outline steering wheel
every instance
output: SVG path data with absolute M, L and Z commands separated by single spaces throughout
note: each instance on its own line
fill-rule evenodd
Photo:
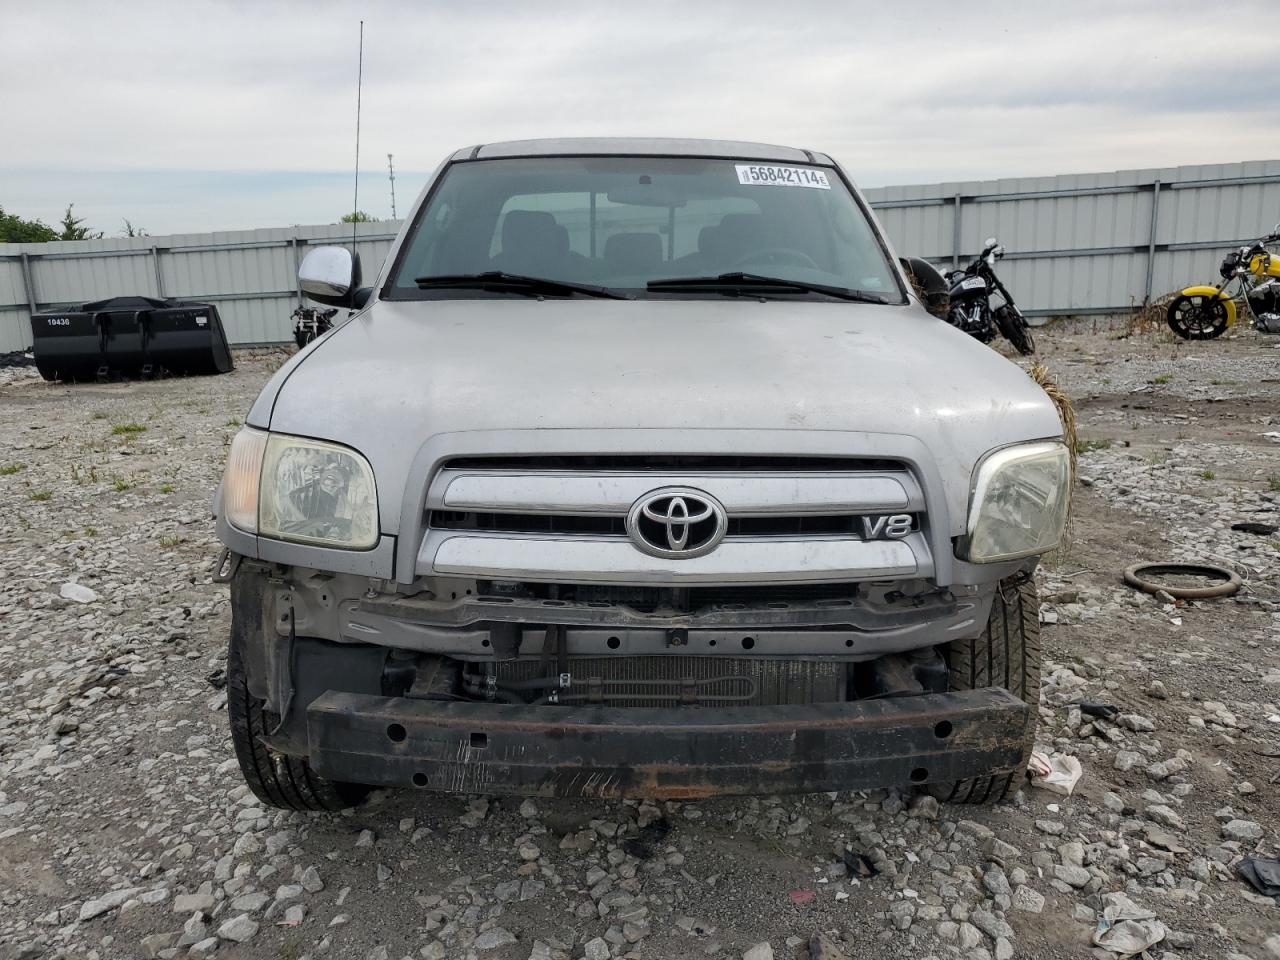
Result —
M 750 252 L 737 259 L 733 265 L 739 267 L 746 266 L 753 263 L 765 263 L 771 265 L 790 265 L 810 268 L 817 270 L 822 269 L 812 257 L 802 251 L 796 249 L 775 247 L 762 249 Z

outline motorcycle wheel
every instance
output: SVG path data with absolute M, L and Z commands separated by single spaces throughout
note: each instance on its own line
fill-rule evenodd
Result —
M 1006 305 L 995 311 L 995 319 L 1000 331 L 1013 345 L 1021 355 L 1028 356 L 1035 353 L 1035 343 L 1029 327 L 1020 312 L 1014 308 Z
M 1220 336 L 1227 329 L 1227 312 L 1221 298 L 1202 295 L 1180 295 L 1170 303 L 1167 313 L 1167 322 L 1173 332 L 1184 339 L 1206 340 Z

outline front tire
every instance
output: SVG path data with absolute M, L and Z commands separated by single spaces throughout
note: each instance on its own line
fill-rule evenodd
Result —
M 1015 348 L 1021 355 L 1028 356 L 1035 353 L 1035 343 L 1028 324 L 1017 309 L 1007 304 L 997 309 L 994 314 L 997 325 L 1003 335 Z
M 1184 295 L 1177 296 L 1170 304 L 1167 311 L 1167 322 L 1172 331 L 1184 339 L 1193 340 L 1213 339 L 1221 335 L 1227 328 L 1227 310 L 1221 298 L 1202 295 Z
M 949 689 L 955 691 L 1002 687 L 1029 705 L 1028 722 L 1019 763 L 1014 769 L 959 781 L 932 785 L 929 791 L 938 799 L 955 803 L 992 804 L 1000 802 L 1021 780 L 1033 748 L 1038 711 L 1041 664 L 1038 593 L 1034 580 L 1014 577 L 1001 582 L 994 597 L 987 626 L 978 638 L 951 641 L 946 651 L 949 673 Z
M 306 758 L 290 756 L 271 750 L 264 741 L 277 724 L 279 717 L 265 709 L 265 703 L 250 692 L 245 661 L 241 651 L 237 628 L 233 626 L 227 665 L 227 707 L 234 750 L 243 775 L 252 792 L 266 804 L 283 809 L 302 811 L 337 811 L 357 805 L 370 792 L 366 786 L 332 781 L 315 774 Z

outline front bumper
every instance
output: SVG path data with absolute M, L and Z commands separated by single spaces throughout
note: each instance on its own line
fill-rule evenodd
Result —
M 822 792 L 947 781 L 1015 769 L 1022 761 L 1031 708 L 1003 689 L 992 689 L 828 704 L 711 709 L 666 709 L 534 706 L 417 700 L 328 691 L 311 702 L 306 713 L 310 764 L 319 774 L 335 780 L 390 786 L 417 786 L 440 791 L 558 797 L 693 799 L 722 795 Z

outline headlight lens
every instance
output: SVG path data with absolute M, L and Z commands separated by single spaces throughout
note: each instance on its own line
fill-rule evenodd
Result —
M 974 562 L 991 562 L 1037 555 L 1053 549 L 1061 540 L 1070 501 L 1070 462 L 1067 448 L 1061 443 L 1047 442 L 1013 447 L 997 451 L 986 458 L 978 469 L 970 508 L 965 558 Z
M 378 509 L 373 471 L 366 459 L 357 452 L 337 444 L 245 428 L 233 439 L 223 490 L 223 499 L 228 521 L 240 529 L 268 538 L 346 549 L 370 549 L 378 541 Z

